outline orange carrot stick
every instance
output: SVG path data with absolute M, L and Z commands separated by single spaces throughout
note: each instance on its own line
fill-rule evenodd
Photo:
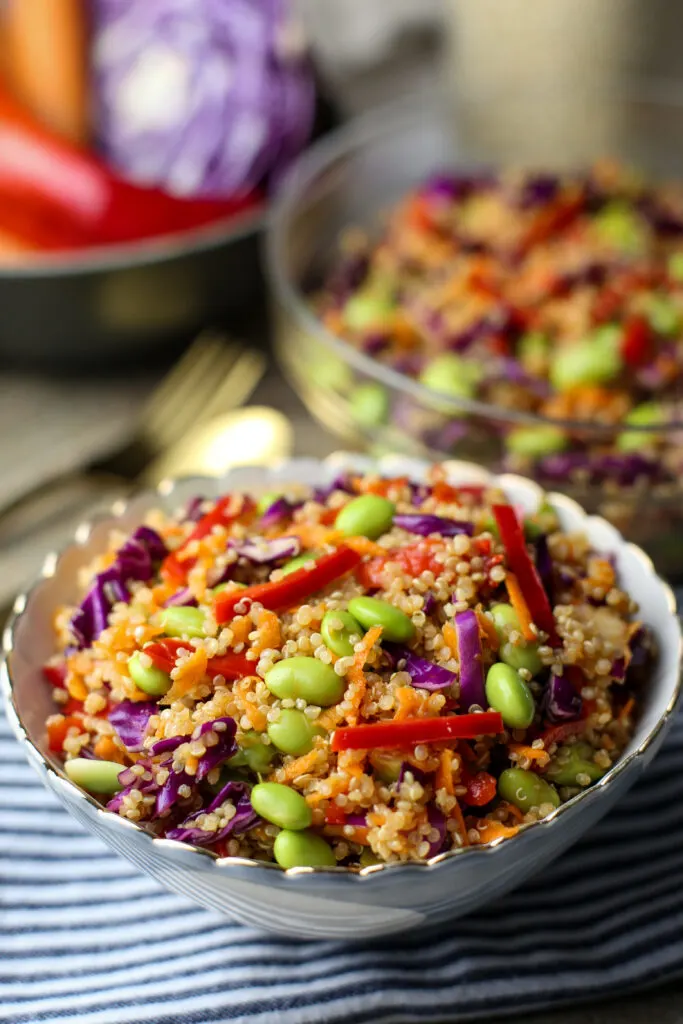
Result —
M 367 681 L 364 671 L 364 666 L 368 656 L 374 645 L 380 640 L 382 632 L 382 626 L 373 626 L 364 636 L 362 642 L 362 649 L 354 653 L 353 662 L 348 672 L 348 679 L 354 688 L 350 699 L 351 709 L 346 716 L 350 724 L 357 724 L 361 705 L 367 691 Z
M 483 612 L 476 612 L 479 626 L 479 632 L 486 640 L 490 648 L 494 651 L 499 650 L 499 638 L 493 623 Z
M 513 573 L 508 572 L 506 576 L 506 585 L 510 601 L 518 617 L 522 634 L 526 640 L 532 642 L 536 641 L 538 637 L 531 628 L 532 622 L 530 612 L 516 577 Z

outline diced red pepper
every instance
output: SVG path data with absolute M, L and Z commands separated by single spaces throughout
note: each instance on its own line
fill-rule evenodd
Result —
M 191 542 L 202 539 L 212 532 L 214 525 L 227 526 L 249 509 L 253 504 L 249 499 L 245 498 L 241 505 L 235 501 L 234 495 L 227 495 L 217 501 L 213 509 L 200 519 L 188 537 L 182 545 L 164 559 L 160 568 L 161 578 L 167 582 L 176 583 L 185 583 L 189 570 L 195 563 L 194 559 L 181 560 L 178 556 Z
M 66 715 L 72 715 L 83 712 L 84 703 L 76 698 L 70 696 L 64 705 L 61 706 L 61 712 Z
M 485 488 L 479 485 L 466 485 L 454 486 L 442 480 L 434 483 L 432 487 L 432 497 L 441 503 L 452 503 L 459 502 L 463 496 L 472 497 L 476 499 L 480 499 L 484 492 Z
M 466 805 L 481 807 L 491 802 L 497 794 L 497 779 L 486 771 L 480 771 L 471 776 L 464 767 L 461 772 L 461 779 L 462 785 L 466 786 L 467 791 L 462 800 Z
M 47 727 L 48 745 L 49 749 L 56 752 L 62 751 L 64 742 L 67 736 L 68 731 L 73 727 L 77 728 L 80 732 L 83 728 L 82 718 L 74 716 L 67 716 L 63 719 L 55 722 L 49 723 Z
M 406 749 L 422 743 L 447 742 L 451 740 L 470 739 L 483 735 L 500 734 L 504 729 L 502 718 L 498 712 L 490 711 L 481 713 L 432 718 L 416 718 L 337 728 L 333 734 L 330 749 L 337 751 L 348 749 Z
M 65 688 L 66 682 L 67 669 L 65 663 L 59 664 L 47 664 L 42 667 L 43 675 L 46 681 L 56 688 Z
M 643 316 L 635 315 L 627 320 L 624 325 L 620 351 L 625 362 L 632 367 L 639 367 L 646 363 L 652 355 L 653 335 L 652 329 L 647 319 Z
M 284 610 L 302 602 L 312 594 L 338 579 L 355 568 L 361 562 L 361 555 L 346 546 L 341 546 L 332 553 L 325 555 L 299 570 L 293 572 L 278 581 L 261 584 L 231 592 L 221 593 L 216 597 L 215 606 L 216 621 L 220 624 L 230 621 L 236 613 L 235 609 L 238 604 L 256 602 L 262 604 L 264 608 L 274 611 Z
M 523 255 L 540 243 L 566 229 L 584 209 L 584 202 L 582 196 L 575 199 L 568 199 L 564 198 L 542 208 L 534 218 L 519 247 L 519 254 Z
M 154 667 L 163 672 L 170 673 L 175 666 L 178 653 L 181 650 L 192 650 L 191 645 L 186 641 L 173 638 L 164 638 L 160 640 L 154 641 L 143 648 L 143 653 L 149 657 Z
M 550 644 L 557 647 L 560 643 L 555 625 L 553 612 L 547 595 L 537 570 L 527 550 L 523 528 L 512 505 L 494 505 L 492 509 L 505 550 L 509 567 L 516 576 L 525 601 L 526 601 L 533 623 L 548 634 Z
M 325 812 L 325 820 L 326 824 L 336 826 L 342 826 L 346 824 L 347 816 L 345 811 L 335 803 L 331 802 L 328 806 Z
M 387 562 L 397 563 L 406 574 L 413 578 L 419 576 L 422 572 L 429 571 L 439 574 L 443 571 L 443 565 L 434 558 L 436 551 L 443 549 L 443 540 L 426 539 L 415 544 L 388 551 L 386 555 L 372 558 L 360 565 L 356 576 L 362 585 L 368 588 L 382 588 L 384 584 L 384 573 Z
M 554 743 L 560 744 L 570 737 L 578 735 L 585 731 L 586 725 L 585 719 L 574 721 L 552 726 L 541 733 L 539 738 L 543 740 L 544 746 L 547 750 Z
M 247 659 L 245 654 L 235 652 L 209 659 L 207 665 L 207 675 L 222 675 L 225 679 L 234 680 L 243 678 L 254 674 L 256 662 Z M 154 642 L 143 648 L 143 652 L 149 657 L 156 668 L 170 674 L 175 665 L 178 654 L 181 650 L 193 650 L 192 646 L 186 641 L 174 638 L 165 638 Z
M 252 660 L 248 660 L 244 654 L 240 653 L 230 653 L 225 655 L 216 657 L 209 659 L 207 666 L 207 670 L 210 675 L 221 675 L 227 680 L 236 680 L 255 674 L 256 662 Z

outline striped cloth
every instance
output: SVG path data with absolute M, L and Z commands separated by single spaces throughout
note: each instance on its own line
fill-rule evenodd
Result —
M 474 917 L 445 926 L 436 937 L 407 936 L 380 944 L 303 943 L 260 935 L 166 892 L 81 829 L 39 781 L 0 715 L 0 1021 L 15 1024 L 55 1021 L 65 1024 L 205 1024 L 231 1021 L 268 1024 L 453 1022 L 546 1007 L 671 978 L 683 970 L 683 888 L 679 882 L 683 858 L 683 716 L 679 716 L 668 743 L 641 783 L 589 837 L 522 889 Z

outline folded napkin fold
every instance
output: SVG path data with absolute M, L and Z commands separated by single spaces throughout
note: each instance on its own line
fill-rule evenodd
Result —
M 666 745 L 637 787 L 587 838 L 522 888 L 478 914 L 442 927 L 435 936 L 408 935 L 380 943 L 300 942 L 258 934 L 163 890 L 80 828 L 42 784 L 0 714 L 0 1021 L 9 1024 L 206 1024 L 230 1021 L 248 1024 L 410 1024 L 485 1019 L 621 992 L 683 974 L 683 888 L 680 883 L 683 842 L 683 715 L 679 715 Z

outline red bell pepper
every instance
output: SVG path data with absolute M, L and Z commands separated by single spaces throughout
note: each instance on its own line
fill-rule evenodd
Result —
M 236 503 L 233 495 L 228 495 L 219 499 L 212 510 L 200 519 L 184 543 L 177 549 L 166 557 L 162 563 L 160 569 L 161 578 L 168 582 L 177 583 L 185 583 L 189 569 L 196 563 L 194 559 L 181 560 L 177 557 L 192 541 L 200 540 L 208 535 L 216 525 L 227 526 L 254 504 L 246 497 L 241 506 Z
M 44 665 L 42 670 L 44 678 L 51 685 L 56 688 L 65 688 L 66 684 L 67 669 L 65 663 L 59 664 L 48 664 Z
M 516 576 L 534 624 L 546 632 L 551 646 L 559 646 L 560 642 L 555 625 L 553 611 L 537 570 L 528 552 L 523 529 L 512 505 L 494 505 L 492 509 L 505 550 L 509 567 Z
M 564 723 L 550 727 L 542 732 L 539 737 L 543 742 L 546 749 L 552 744 L 556 743 L 560 744 L 570 737 L 579 735 L 586 730 L 586 719 L 580 719 L 576 721 Z
M 232 592 L 221 593 L 216 597 L 215 606 L 216 621 L 220 624 L 227 622 L 235 616 L 235 607 L 243 602 L 257 602 L 267 609 L 275 611 L 284 610 L 300 603 L 312 594 L 354 569 L 361 562 L 361 556 L 347 546 L 341 546 L 333 552 L 323 556 L 310 564 L 310 568 L 306 567 L 293 572 L 276 582 L 268 582 Z
M 143 653 L 147 655 L 157 669 L 170 674 L 176 663 L 178 653 L 182 650 L 192 650 L 192 646 L 186 641 L 174 638 L 165 638 L 158 641 L 154 641 L 143 648 Z M 235 680 L 255 673 L 255 662 L 247 659 L 245 654 L 235 652 L 209 659 L 207 665 L 207 673 L 214 676 L 221 675 L 226 679 Z
M 621 343 L 620 350 L 622 357 L 628 366 L 635 368 L 641 366 L 649 360 L 652 354 L 653 332 L 648 320 L 644 317 L 639 315 L 634 315 L 627 320 L 624 325 L 624 331 Z
M 48 746 L 51 751 L 58 752 L 62 751 L 64 742 L 70 728 L 75 727 L 79 732 L 83 732 L 83 724 L 80 717 L 72 716 L 68 716 L 61 720 L 49 723 L 47 727 Z
M 53 134 L 38 123 L 0 86 L 0 192 L 22 203 L 29 199 L 41 203 L 52 219 L 52 223 L 64 232 L 63 248 L 79 245 L 104 245 L 134 241 L 203 226 L 260 204 L 260 196 L 252 194 L 236 199 L 184 199 L 171 196 L 156 188 L 139 187 L 116 176 L 98 159 Z
M 497 794 L 497 779 L 486 771 L 480 771 L 471 776 L 464 765 L 461 771 L 461 783 L 468 789 L 462 800 L 466 805 L 481 807 L 491 802 Z
M 494 735 L 504 731 L 502 717 L 497 711 L 432 718 L 416 718 L 337 728 L 332 737 L 331 748 L 334 752 L 349 749 L 397 749 L 410 748 L 422 743 L 447 742 L 451 740 L 470 739 L 483 735 Z

